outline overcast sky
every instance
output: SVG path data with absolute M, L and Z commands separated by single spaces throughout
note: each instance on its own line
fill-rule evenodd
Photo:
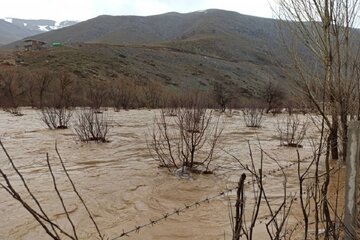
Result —
M 72 20 L 86 20 L 103 14 L 112 15 L 136 15 L 145 16 L 159 14 L 174 11 L 183 13 L 214 8 L 235 11 L 244 14 L 266 17 L 272 17 L 272 12 L 269 4 L 269 0 L 0 0 L 1 5 L 0 10 L 0 18 L 11 17 L 17 18 L 34 19 Z

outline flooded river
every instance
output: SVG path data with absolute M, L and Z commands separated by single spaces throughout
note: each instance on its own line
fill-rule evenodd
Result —
M 60 153 L 70 174 L 78 189 L 91 211 L 103 234 L 110 239 L 118 237 L 122 232 L 147 223 L 177 209 L 215 195 L 236 185 L 240 175 L 244 172 L 238 162 L 225 151 L 235 156 L 245 164 L 250 164 L 248 141 L 251 143 L 255 161 L 259 162 L 260 157 L 259 144 L 271 157 L 276 158 L 282 167 L 297 161 L 297 155 L 294 149 L 279 146 L 276 129 L 277 117 L 266 116 L 263 127 L 258 129 L 245 128 L 240 112 L 236 112 L 230 117 L 223 116 L 224 130 L 211 167 L 215 169 L 214 174 L 204 175 L 193 175 L 191 179 L 180 179 L 165 169 L 158 168 L 158 163 L 150 157 L 147 143 L 156 111 L 144 110 L 135 110 L 115 112 L 110 110 L 106 112 L 112 121 L 108 143 L 100 144 L 80 142 L 72 129 L 50 131 L 40 120 L 39 112 L 25 108 L 23 117 L 16 117 L 4 112 L 0 112 L 0 136 L 5 146 L 34 193 L 54 221 L 70 231 L 71 227 L 68 223 L 53 188 L 52 181 L 46 163 L 46 153 L 48 153 L 65 202 L 77 228 L 80 239 L 97 239 L 97 234 L 84 209 L 74 193 L 58 161 L 54 148 L 56 141 Z M 219 197 L 173 216 L 152 226 L 130 234 L 126 239 L 163 240 L 198 239 L 231 239 L 231 230 L 229 216 L 229 198 L 234 203 L 234 192 L 225 197 Z M 3 189 L 0 189 L 0 239 L 41 239 L 50 239 L 29 213 Z M 284 179 L 279 171 L 265 177 L 264 182 L 268 197 L 274 206 L 281 202 Z M 298 194 L 297 167 L 293 166 L 285 169 L 288 194 Z M 25 193 L 20 180 L 11 169 L 4 153 L 0 152 L 0 165 L 5 171 L 19 192 Z M 257 223 L 255 239 L 268 239 L 264 223 Z M 264 172 L 279 168 L 275 161 L 264 155 Z M 309 140 L 304 140 L 304 148 L 300 149 L 300 154 L 303 159 L 313 152 Z M 316 138 L 318 134 L 317 129 L 313 127 L 308 130 L 307 138 Z M 289 222 L 289 229 L 296 218 L 301 219 L 300 215 L 295 211 Z M 266 211 L 260 211 L 259 220 L 267 218 Z M 250 208 L 252 192 L 249 185 L 248 190 Z M 29 195 L 23 194 L 24 198 L 30 201 Z

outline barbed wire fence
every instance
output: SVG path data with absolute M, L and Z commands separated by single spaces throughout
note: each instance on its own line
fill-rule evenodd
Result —
M 266 223 L 271 217 L 272 216 L 266 215 L 262 217 L 259 217 L 255 222 L 254 226 L 255 226 Z M 300 225 L 302 226 L 303 225 L 302 221 L 300 221 L 298 220 L 291 230 L 285 230 L 285 231 L 284 235 L 288 235 L 290 233 L 294 232 Z M 289 200 L 294 199 L 292 200 L 296 201 L 299 199 L 296 197 L 300 195 L 300 190 L 293 192 L 292 191 L 286 199 Z M 341 166 L 337 167 L 334 167 L 329 170 L 329 174 L 332 175 L 334 175 L 340 171 L 343 167 Z M 321 179 L 323 182 L 326 177 L 325 173 L 323 173 L 319 175 L 322 175 Z M 328 196 L 328 200 L 329 199 L 333 197 L 338 193 L 336 192 L 335 191 L 332 195 Z M 337 190 L 339 191 L 345 188 L 345 184 L 340 188 Z M 275 201 L 272 201 L 268 203 L 271 205 L 273 205 Z M 312 186 L 308 185 L 309 188 L 314 188 L 314 186 Z M 243 236 L 243 234 L 239 235 L 242 236 Z
M 187 212 L 188 210 L 197 208 L 205 204 L 209 204 L 213 200 L 219 198 L 224 197 L 238 189 L 238 186 L 230 188 L 226 187 L 223 191 L 218 192 L 218 193 L 204 198 L 198 201 L 194 202 L 190 204 L 185 204 L 182 207 L 176 208 L 172 211 L 166 212 L 161 215 L 161 217 L 155 218 L 149 218 L 149 220 L 143 224 L 139 225 L 135 225 L 134 227 L 127 230 L 123 230 L 121 233 L 116 236 L 109 239 L 110 240 L 115 240 L 130 236 L 132 234 L 138 234 L 143 229 L 148 227 L 152 227 L 159 223 L 168 219 L 174 216 L 178 216 L 183 213 Z M 300 162 L 303 162 L 314 158 L 314 154 L 305 157 L 301 159 L 292 160 L 289 161 L 290 163 L 283 166 L 279 166 L 263 173 L 263 178 L 266 178 L 276 174 L 281 171 L 284 171 L 296 165 Z M 330 168 L 330 173 L 334 174 L 341 170 L 342 166 L 336 167 Z M 257 220 L 256 225 L 264 223 L 267 219 L 265 217 Z M 245 185 L 250 185 L 256 182 L 256 178 L 245 182 Z M 297 196 L 298 192 L 294 192 L 289 196 L 292 197 Z M 299 222 L 293 228 L 298 228 Z M 271 158 L 269 154 L 265 152 L 266 155 Z

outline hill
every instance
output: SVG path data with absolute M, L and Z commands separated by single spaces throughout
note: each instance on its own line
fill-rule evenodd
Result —
M 208 10 L 184 14 L 176 13 L 169 13 L 158 15 L 145 17 L 133 16 L 100 16 L 69 27 L 37 35 L 32 38 L 50 43 L 55 42 L 72 43 L 76 42 L 97 43 L 103 43 L 117 45 L 137 45 L 141 44 L 156 45 L 164 45 L 176 47 L 186 50 L 239 60 L 249 59 L 244 55 L 252 55 L 249 50 L 268 53 L 270 49 L 278 46 L 279 38 L 278 30 L 276 24 L 276 20 L 255 17 L 244 15 L 234 12 L 212 9 Z M 21 45 L 21 42 L 16 42 L 8 46 Z
M 65 21 L 57 22 L 53 20 L 43 19 L 35 19 L 37 20 L 32 19 L 28 19 L 10 18 L 6 18 L 5 20 L 17 26 L 26 28 L 26 29 L 34 31 L 37 31 L 38 34 L 42 32 L 47 32 L 53 30 L 59 29 L 73 25 L 78 23 L 78 21 Z
M 6 44 L 14 41 L 20 39 L 24 38 L 28 36 L 33 35 L 40 33 L 40 31 L 36 31 L 27 29 L 23 27 L 18 26 L 1 19 L 0 20 L 0 44 Z
M 109 81 L 116 81 L 116 79 L 126 79 L 140 84 L 152 81 L 158 82 L 170 88 L 180 89 L 197 87 L 209 90 L 217 82 L 222 83 L 243 96 L 260 96 L 267 81 L 272 80 L 279 82 L 284 88 L 288 88 L 291 84 L 284 74 L 284 64 L 279 64 L 286 62 L 286 58 L 279 43 L 279 33 L 276 20 L 249 16 L 227 11 L 211 9 L 209 10 L 182 14 L 173 12 L 149 17 L 127 16 L 102 16 L 64 28 L 41 34 L 31 37 L 48 43 L 55 42 L 61 42 L 65 45 L 57 48 L 49 47 L 41 51 L 23 52 L 17 53 L 17 61 L 21 67 L 34 68 L 64 69 L 77 75 L 81 80 L 81 85 L 94 79 Z M 21 41 L 4 46 L 8 49 L 21 44 Z
M 14 18 L 5 18 L 0 20 L 0 45 L 7 44 L 24 38 L 53 30 L 58 29 L 79 23 L 75 21 L 69 21 L 55 22 L 57 21 L 43 19 L 39 20 L 33 20 Z

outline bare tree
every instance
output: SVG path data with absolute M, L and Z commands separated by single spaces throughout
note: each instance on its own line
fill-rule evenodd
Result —
M 54 77 L 53 78 L 53 73 L 46 69 L 40 69 L 36 71 L 35 71 L 33 77 L 34 75 L 34 79 L 35 79 L 39 102 L 39 107 L 41 110 L 44 106 L 44 99 L 46 95 L 46 94 L 49 90 L 49 88 L 50 84 Z
M 346 134 L 348 122 L 348 117 L 351 113 L 351 99 L 356 93 L 355 89 L 359 79 L 356 70 L 358 64 L 359 48 L 357 41 L 358 35 L 354 29 L 358 14 L 359 4 L 358 0 L 286 0 L 279 0 L 279 17 L 285 21 L 283 22 L 294 35 L 300 43 L 295 43 L 295 47 L 288 45 L 294 61 L 297 75 L 298 83 L 304 94 L 314 105 L 319 113 L 323 116 L 330 131 L 331 155 L 334 160 L 339 158 L 338 150 L 339 116 L 342 130 L 343 129 L 341 138 L 343 151 L 343 159 L 346 159 L 347 138 Z M 308 51 L 312 54 L 310 59 L 305 59 L 312 64 L 305 64 L 304 54 L 299 52 L 301 45 L 307 47 Z M 330 118 L 325 107 L 325 102 L 329 103 L 330 111 Z
M 182 108 L 178 110 L 176 116 L 172 117 L 167 117 L 165 111 L 161 109 L 160 116 L 155 118 L 152 135 L 152 140 L 149 145 L 149 149 L 155 159 L 160 162 L 160 165 L 169 169 L 169 172 L 172 168 L 181 169 L 181 173 L 192 171 L 198 172 L 210 172 L 209 166 L 213 159 L 214 151 L 222 131 L 220 123 L 220 117 L 213 119 L 213 112 L 195 105 L 190 108 Z M 205 166 L 205 170 L 199 170 L 200 166 Z
M 28 101 L 28 104 L 33 108 L 37 107 L 36 96 L 36 92 L 37 84 L 36 79 L 33 74 L 29 71 L 27 71 L 25 72 L 26 80 L 25 84 L 26 92 L 26 97 Z
M 46 125 L 49 129 L 67 129 L 70 120 L 73 113 L 64 107 L 57 108 L 53 107 L 46 107 L 42 109 L 41 110 L 41 114 L 40 118 Z
M 160 83 L 154 82 L 148 82 L 143 88 L 143 98 L 145 102 L 145 106 L 149 108 L 157 108 L 162 107 L 163 102 L 162 101 L 163 91 L 163 87 Z
M 277 122 L 277 130 L 279 137 L 280 141 L 280 145 L 292 147 L 302 147 L 302 145 L 301 144 L 306 134 L 309 125 L 307 119 L 303 120 L 301 120 L 299 116 L 295 114 L 287 116 L 285 119 L 279 120 Z
M 248 127 L 257 128 L 261 127 L 263 120 L 264 109 L 255 107 L 252 107 L 248 108 L 242 109 L 243 118 L 246 126 Z
M 107 116 L 103 113 L 99 113 L 94 109 L 84 109 L 78 112 L 76 117 L 77 121 L 75 124 L 74 128 L 77 135 L 81 141 L 87 142 L 94 141 L 92 142 L 103 143 L 108 142 L 107 136 L 109 128 L 109 121 Z
M 225 111 L 227 107 L 233 99 L 233 91 L 232 91 L 226 87 L 224 83 L 216 82 L 215 83 L 213 87 L 213 94 L 215 102 L 220 106 L 221 112 L 225 112 Z
M 137 93 L 136 92 L 136 87 L 133 83 L 125 81 L 120 81 L 119 83 L 115 84 L 115 85 L 111 90 L 111 97 L 115 111 L 119 111 L 121 107 L 122 109 L 127 110 L 131 107 L 134 106 L 134 101 L 135 103 Z
M 272 110 L 280 106 L 280 101 L 284 99 L 284 93 L 282 89 L 279 84 L 274 83 L 273 81 L 269 80 L 266 84 L 265 86 L 263 95 L 266 103 L 267 105 L 266 111 L 264 112 L 268 113 Z
M 54 86 L 52 86 L 52 98 L 53 96 L 52 105 L 56 108 L 61 108 L 63 107 L 68 108 L 71 106 L 72 102 L 72 88 L 74 81 L 74 76 L 64 71 L 60 71 L 54 75 L 55 81 L 53 81 Z
M 93 82 L 95 83 L 89 83 L 88 89 L 87 96 L 88 101 L 91 108 L 96 109 L 94 110 L 100 113 L 101 112 L 100 109 L 105 103 L 109 95 L 108 87 L 106 83 L 102 83 L 98 82 L 99 83 Z
M 19 110 L 18 108 L 19 108 L 20 97 L 24 96 L 26 91 L 24 76 L 21 72 L 15 70 L 17 69 L 13 68 L 4 68 L 6 69 L 1 69 L 0 74 L 0 86 L 4 101 L 3 103 L 5 108 L 6 109 L 11 113 L 15 115 L 22 115 Z
M 69 108 L 72 102 L 72 85 L 74 80 L 73 76 L 63 71 L 62 71 L 52 75 L 53 78 L 52 83 L 51 96 L 46 105 L 41 104 L 41 115 L 40 119 L 47 125 L 49 129 L 66 129 L 71 118 L 72 114 Z M 49 73 L 43 73 L 46 75 L 41 78 L 40 79 L 42 83 L 40 90 L 44 92 L 47 88 L 46 84 L 48 84 L 47 80 L 51 78 L 47 75 Z

